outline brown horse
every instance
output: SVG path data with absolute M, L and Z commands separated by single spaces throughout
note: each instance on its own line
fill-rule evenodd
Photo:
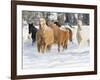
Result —
M 59 29 L 60 25 L 58 26 L 58 25 L 54 23 L 54 25 L 52 22 L 51 28 L 53 29 L 54 35 L 54 42 L 58 44 L 58 51 L 60 51 L 60 46 L 62 46 L 64 50 L 65 49 L 66 49 L 68 44 L 68 40 L 72 41 L 72 31 L 68 28 L 64 29 L 66 30 L 61 30 L 60 27 Z
M 39 24 L 40 24 L 38 32 L 37 31 L 36 36 L 37 44 L 38 52 L 42 52 L 42 53 L 46 52 L 47 49 L 50 45 L 51 47 L 51 45 L 54 41 L 54 34 L 52 28 L 48 27 L 46 24 L 46 22 L 44 18 L 40 18 Z

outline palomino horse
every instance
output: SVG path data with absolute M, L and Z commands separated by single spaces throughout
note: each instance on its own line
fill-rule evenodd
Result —
M 59 28 L 61 26 L 57 24 L 59 23 L 56 22 L 52 24 L 51 27 L 53 29 L 54 35 L 54 42 L 58 44 L 58 51 L 60 51 L 60 46 L 64 47 L 63 48 L 63 49 L 67 48 L 68 42 L 68 40 L 72 41 L 72 31 L 68 28 L 67 28 L 63 30 Z
M 39 24 L 40 24 L 38 32 L 37 31 L 36 36 L 37 44 L 38 52 L 40 52 L 44 53 L 47 49 L 50 45 L 51 47 L 51 45 L 54 41 L 54 36 L 52 28 L 48 27 L 46 24 L 46 22 L 44 18 L 40 18 Z

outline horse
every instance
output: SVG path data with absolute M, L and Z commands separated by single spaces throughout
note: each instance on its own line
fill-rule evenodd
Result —
M 57 22 L 53 22 L 55 23 L 52 23 L 51 28 L 53 29 L 54 35 L 54 42 L 58 44 L 58 51 L 60 51 L 60 46 L 64 47 L 63 48 L 63 50 L 67 48 L 68 42 L 68 40 L 72 41 L 72 32 L 69 28 L 63 29 L 65 30 L 60 29 L 61 25 Z
M 82 23 L 81 19 L 80 21 L 79 19 L 77 22 L 77 29 L 76 36 L 78 44 L 78 47 L 81 47 L 83 44 L 88 43 L 89 46 L 89 40 L 90 42 L 89 38 L 89 35 L 87 29 L 88 31 L 88 28 L 83 26 Z
M 56 24 L 60 29 L 65 30 L 63 31 L 69 30 L 70 36 L 69 35 L 71 43 L 72 41 L 72 36 L 73 34 L 71 29 L 75 27 L 72 27 L 72 25 L 68 23 L 67 24 L 67 28 L 65 24 L 63 27 L 60 23 L 56 22 L 53 23 Z
M 70 36 L 69 31 L 65 30 L 67 31 L 60 30 L 59 31 L 58 36 L 59 34 L 58 41 L 58 51 L 60 51 L 60 44 L 63 48 L 63 50 L 67 48 L 68 42 L 68 41 L 70 38 Z
M 52 28 L 49 27 L 46 23 L 45 19 L 44 18 L 40 18 L 39 23 L 39 29 L 37 33 L 36 32 L 36 36 L 37 44 L 38 52 L 42 52 L 43 53 L 47 51 L 48 47 L 52 45 L 54 41 L 54 34 Z
M 29 35 L 28 38 L 31 34 L 32 42 L 32 46 L 33 44 L 36 40 L 36 33 L 38 30 L 35 26 L 34 27 L 32 23 L 27 25 L 29 25 L 29 33 L 28 31 Z

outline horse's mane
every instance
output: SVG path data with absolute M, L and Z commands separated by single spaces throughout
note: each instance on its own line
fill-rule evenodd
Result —
M 56 22 L 53 23 L 55 24 L 59 27 L 61 27 L 60 23 Z

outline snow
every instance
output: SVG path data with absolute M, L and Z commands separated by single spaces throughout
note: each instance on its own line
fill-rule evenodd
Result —
M 62 50 L 59 52 L 58 53 L 57 46 L 58 45 L 53 45 L 50 51 L 49 53 L 49 51 L 44 53 L 38 53 L 37 50 L 36 44 L 35 42 L 33 46 L 32 47 L 31 41 L 28 41 L 24 43 L 23 50 L 23 69 L 38 69 L 42 68 L 40 69 L 53 68 L 61 68 L 74 67 L 78 67 L 89 66 L 90 59 L 89 58 L 89 48 L 88 46 L 83 48 L 78 48 L 76 44 L 72 43 L 69 43 L 68 49 L 67 49 L 63 51 Z

